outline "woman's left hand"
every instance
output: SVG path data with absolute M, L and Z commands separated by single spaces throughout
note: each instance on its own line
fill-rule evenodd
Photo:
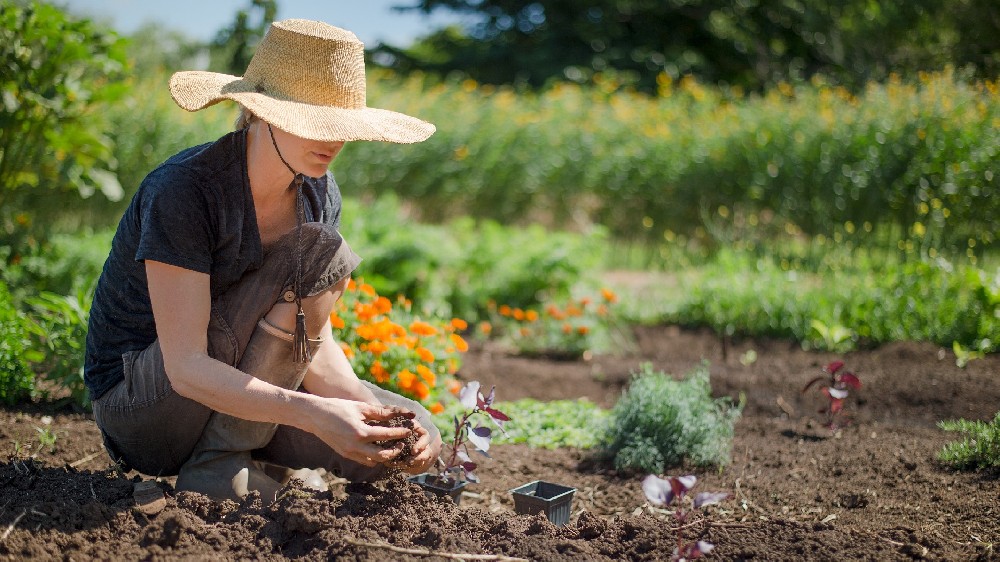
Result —
M 418 438 L 412 446 L 413 455 L 408 461 L 400 463 L 387 463 L 390 467 L 399 469 L 411 474 L 419 474 L 425 472 L 433 466 L 439 457 L 442 446 L 440 435 L 435 432 L 433 439 L 427 430 L 414 420 L 413 432 Z

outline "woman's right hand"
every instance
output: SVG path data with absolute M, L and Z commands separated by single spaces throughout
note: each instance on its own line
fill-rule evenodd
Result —
M 350 460 L 369 467 L 393 461 L 402 450 L 402 442 L 391 448 L 384 448 L 374 442 L 406 439 L 410 435 L 411 429 L 404 427 L 386 427 L 376 424 L 387 421 L 399 415 L 412 419 L 415 415 L 402 407 L 377 405 L 351 400 L 310 396 L 315 401 L 311 427 L 306 429 L 313 433 L 343 457 Z

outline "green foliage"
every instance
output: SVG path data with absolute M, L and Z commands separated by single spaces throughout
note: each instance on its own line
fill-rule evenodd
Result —
M 509 416 L 513 420 L 504 426 L 507 435 L 495 431 L 492 442 L 496 444 L 525 444 L 534 448 L 554 449 L 564 447 L 587 449 L 597 446 L 605 428 L 609 413 L 586 399 L 543 401 L 531 399 L 522 399 L 516 401 L 495 403 L 495 407 Z M 434 417 L 435 424 L 442 432 L 442 439 L 448 441 L 453 431 L 452 418 L 462 412 L 461 404 L 454 400 L 449 402 L 444 411 Z
M 44 291 L 62 294 L 71 294 L 78 286 L 87 284 L 98 277 L 110 250 L 113 230 L 108 229 L 97 232 L 79 231 L 73 234 L 55 234 L 34 246 L 20 249 L 25 253 L 17 254 L 16 260 L 0 272 L 0 279 L 8 284 L 14 294 L 15 301 L 21 301 L 28 296 Z M 4 260 L 12 249 L 0 246 L 0 260 Z
M 821 264 L 815 271 L 793 269 L 787 260 L 757 256 L 748 252 L 723 251 L 713 260 L 701 266 L 688 268 L 676 277 L 676 284 L 623 298 L 621 313 L 628 320 L 647 323 L 660 322 L 712 326 L 719 334 L 764 335 L 793 339 L 813 347 L 842 352 L 858 344 L 875 344 L 905 340 L 929 341 L 951 348 L 956 341 L 969 348 L 986 352 L 995 350 L 1000 338 L 1000 304 L 997 299 L 1000 279 L 972 266 L 957 267 L 942 259 L 901 264 L 860 256 L 847 265 L 834 262 Z
M 349 144 L 336 163 L 337 177 L 347 193 L 369 196 L 393 190 L 426 220 L 439 221 L 462 215 L 493 219 L 508 226 L 540 222 L 572 231 L 596 222 L 618 239 L 644 240 L 657 252 L 679 247 L 706 254 L 726 246 L 757 251 L 779 238 L 798 237 L 848 249 L 880 247 L 898 251 L 900 259 L 946 256 L 975 262 L 995 244 L 1000 225 L 1000 175 L 993 170 L 1000 141 L 1000 99 L 996 83 L 968 85 L 949 72 L 867 86 L 858 96 L 823 83 L 783 85 L 763 96 L 745 96 L 732 90 L 706 87 L 691 79 L 664 83 L 658 98 L 613 91 L 613 84 L 584 88 L 560 83 L 537 95 L 461 81 L 432 84 L 417 77 L 400 82 L 373 72 L 368 103 L 417 115 L 439 125 L 431 139 L 415 145 Z
M 404 213 L 397 198 L 388 196 L 365 202 L 350 198 L 345 200 L 342 223 L 343 236 L 364 259 L 356 274 L 372 284 L 380 294 L 391 296 L 404 294 L 413 300 L 417 308 L 443 316 L 449 315 L 472 319 L 485 317 L 491 301 L 525 307 L 538 304 L 550 298 L 567 296 L 587 271 L 597 270 L 603 256 L 604 233 L 598 228 L 585 235 L 548 231 L 537 225 L 526 228 L 518 228 L 466 218 L 435 226 L 416 222 Z
M 374 58 L 401 71 L 421 70 L 443 76 L 459 71 L 479 81 L 495 84 L 525 83 L 537 87 L 553 79 L 586 81 L 596 74 L 611 74 L 641 90 L 655 93 L 660 76 L 696 75 L 700 80 L 758 88 L 786 80 L 802 80 L 821 73 L 853 86 L 859 81 L 885 78 L 888 72 L 937 69 L 946 64 L 974 65 L 983 77 L 993 77 L 1000 68 L 1000 43 L 995 32 L 1000 10 L 991 0 L 940 2 L 932 0 L 885 0 L 875 3 L 865 0 L 777 0 L 766 2 L 733 2 L 726 0 L 652 2 L 636 0 L 587 0 L 575 2 L 513 2 L 506 0 L 421 0 L 412 8 L 428 12 L 443 8 L 468 15 L 470 24 L 463 30 L 448 28 L 432 34 L 407 50 L 383 45 L 375 50 Z
M 991 469 L 1000 467 L 1000 413 L 990 422 L 978 421 L 971 421 L 962 419 L 941 421 L 938 425 L 942 430 L 964 434 L 964 441 L 948 443 L 938 454 L 939 459 L 961 470 Z
M 15 308 L 5 282 L 0 281 L 0 402 L 12 405 L 31 397 L 34 387 L 34 375 L 26 358 L 30 346 L 26 327 L 22 317 Z
M 220 30 L 211 45 L 211 68 L 217 71 L 241 77 L 246 70 L 258 43 L 264 36 L 271 23 L 276 17 L 278 8 L 276 0 L 250 0 L 248 8 L 237 10 L 233 23 L 229 26 Z
M 0 96 L 0 231 L 0 240 L 19 245 L 25 239 L 14 237 L 15 231 L 33 225 L 44 233 L 53 216 L 65 215 L 67 197 L 79 195 L 86 199 L 99 190 L 108 201 L 122 198 L 111 141 L 106 134 L 108 127 L 106 109 L 127 93 L 128 87 L 121 79 L 125 66 L 125 41 L 88 21 L 70 18 L 53 6 L 38 2 L 6 3 L 0 7 Z
M 661 372 L 655 372 L 650 364 L 643 365 L 612 410 L 607 433 L 602 439 L 602 447 L 618 470 L 632 470 L 661 474 L 669 467 L 689 463 L 697 465 L 724 465 L 729 463 L 735 422 L 742 412 L 743 404 L 734 405 L 728 398 L 712 399 L 709 381 L 708 365 L 704 363 L 681 380 L 676 380 Z
M 34 366 L 38 374 L 58 388 L 69 392 L 69 402 L 85 407 L 89 406 L 89 399 L 83 378 L 84 355 L 90 307 L 92 303 L 94 284 L 87 288 L 79 288 L 75 294 L 67 296 L 43 291 L 39 296 L 28 299 L 27 303 L 34 312 L 30 329 L 32 349 L 44 351 Z

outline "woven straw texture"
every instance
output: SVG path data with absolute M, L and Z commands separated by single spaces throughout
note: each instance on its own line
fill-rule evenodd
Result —
M 384 141 L 398 143 L 413 143 L 425 140 L 435 131 L 434 125 L 402 113 L 367 107 L 363 43 L 351 32 L 316 21 L 291 19 L 273 23 L 258 47 L 243 77 L 204 71 L 185 71 L 174 73 L 169 84 L 171 96 L 179 106 L 188 111 L 197 111 L 226 99 L 238 102 L 268 123 L 302 138 L 324 141 Z

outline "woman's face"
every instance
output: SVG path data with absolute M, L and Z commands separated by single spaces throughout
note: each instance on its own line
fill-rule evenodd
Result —
M 319 177 L 324 175 L 332 162 L 337 156 L 345 145 L 344 141 L 328 142 L 305 139 L 284 131 L 272 125 L 273 135 L 282 155 L 295 171 L 311 177 Z M 264 123 L 264 133 L 268 134 Z

